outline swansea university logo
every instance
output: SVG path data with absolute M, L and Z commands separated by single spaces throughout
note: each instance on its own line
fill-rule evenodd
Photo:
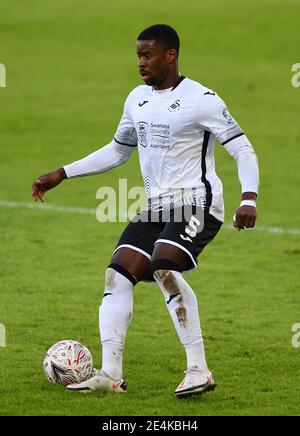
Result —
M 148 143 L 148 139 L 149 127 L 148 123 L 142 121 L 138 123 L 138 140 L 140 144 L 144 147 L 147 147 Z

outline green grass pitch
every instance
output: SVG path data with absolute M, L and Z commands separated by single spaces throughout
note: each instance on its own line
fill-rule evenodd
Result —
M 6 327 L 6 348 L 0 348 L 0 415 L 300 415 L 299 348 L 292 348 L 292 325 L 300 323 L 299 296 L 300 244 L 299 176 L 300 148 L 299 112 L 300 88 L 291 87 L 292 65 L 299 62 L 299 2 L 294 0 L 273 0 L 242 2 L 235 0 L 202 2 L 195 0 L 187 2 L 167 0 L 154 5 L 133 0 L 112 2 L 68 0 L 61 2 L 57 0 L 12 0 L 0 2 L 0 62 L 6 66 L 7 88 L 0 87 L 0 231 L 0 323 Z M 81 157 L 110 141 L 115 131 L 127 93 L 140 82 L 136 66 L 135 41 L 138 32 L 148 25 L 165 21 L 178 29 L 182 42 L 180 61 L 180 72 L 214 89 L 223 97 L 254 145 L 260 160 L 261 176 L 258 229 L 236 233 L 225 226 L 201 257 L 199 270 L 187 277 L 198 296 L 208 362 L 218 384 L 216 392 L 197 398 L 178 401 L 172 393 L 183 377 L 185 358 L 165 306 L 160 290 L 153 285 L 141 284 L 135 288 L 134 318 L 128 333 L 124 361 L 125 375 L 129 390 L 125 396 L 110 394 L 75 395 L 47 382 L 42 371 L 42 363 L 46 350 L 57 341 L 68 338 L 82 341 L 91 351 L 98 368 L 101 356 L 98 334 L 98 307 L 102 297 L 105 269 L 124 224 L 99 224 L 93 215 L 25 208 L 22 203 L 31 202 L 31 182 L 35 177 Z M 96 190 L 102 186 L 117 187 L 119 178 L 128 178 L 129 187 L 142 184 L 136 154 L 127 164 L 103 175 L 65 182 L 60 188 L 47 194 L 47 205 L 97 208 Z M 239 203 L 240 190 L 235 163 L 220 146 L 216 148 L 217 171 L 224 183 L 227 225 Z M 275 226 L 284 229 L 299 229 L 294 233 L 271 233 L 268 229 Z M 4 201 L 16 202 L 19 207 L 9 207 Z

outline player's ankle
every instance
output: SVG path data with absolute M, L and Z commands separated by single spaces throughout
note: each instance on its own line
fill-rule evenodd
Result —
M 122 374 L 123 373 L 118 370 L 114 369 L 101 368 L 100 373 L 101 374 L 106 376 L 111 379 L 115 381 L 121 380 L 123 376 Z

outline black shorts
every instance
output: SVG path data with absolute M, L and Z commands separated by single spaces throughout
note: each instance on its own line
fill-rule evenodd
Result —
M 193 206 L 185 207 L 178 209 L 173 209 L 167 213 L 154 213 L 149 211 L 145 211 L 135 217 L 127 226 L 122 234 L 114 252 L 123 247 L 131 248 L 141 253 L 150 260 L 156 243 L 161 242 L 176 246 L 187 254 L 188 266 L 184 272 L 190 271 L 196 268 L 198 264 L 197 258 L 209 242 L 215 238 L 223 223 L 210 214 L 199 207 Z

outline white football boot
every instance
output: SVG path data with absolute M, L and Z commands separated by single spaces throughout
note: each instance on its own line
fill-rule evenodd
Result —
M 96 375 L 85 381 L 78 384 L 71 384 L 65 387 L 66 389 L 83 393 L 87 393 L 98 390 L 104 392 L 108 392 L 125 393 L 127 388 L 124 379 L 116 380 L 112 379 L 111 377 L 101 370 L 96 373 Z
M 209 370 L 205 371 L 197 369 L 193 367 L 188 369 L 185 373 L 185 377 L 181 383 L 175 391 L 175 395 L 182 398 L 201 394 L 205 392 L 212 391 L 216 388 L 216 385 Z

